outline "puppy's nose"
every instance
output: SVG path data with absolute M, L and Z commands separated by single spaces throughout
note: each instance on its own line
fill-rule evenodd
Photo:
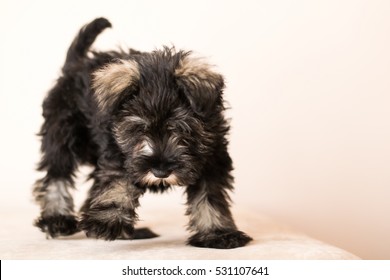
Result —
M 172 171 L 167 169 L 160 169 L 152 168 L 151 171 L 154 176 L 158 178 L 166 178 L 170 175 Z

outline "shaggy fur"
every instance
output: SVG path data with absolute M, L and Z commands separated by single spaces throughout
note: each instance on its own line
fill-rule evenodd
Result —
M 217 248 L 231 248 L 243 246 L 252 239 L 237 229 L 230 212 L 228 191 L 232 190 L 232 162 L 227 150 L 228 142 L 226 138 L 229 128 L 224 116 L 223 94 L 224 82 L 222 76 L 212 70 L 208 64 L 188 52 L 167 48 L 150 52 L 140 52 L 135 50 L 103 52 L 90 51 L 90 47 L 99 33 L 111 25 L 105 18 L 98 18 L 81 29 L 68 51 L 62 74 L 54 87 L 50 91 L 43 104 L 44 121 L 40 134 L 42 138 L 42 157 L 38 169 L 46 172 L 45 177 L 36 183 L 34 194 L 41 207 L 41 214 L 35 224 L 50 237 L 72 234 L 80 230 L 84 230 L 87 236 L 109 240 L 121 238 L 149 238 L 157 236 L 148 229 L 133 230 L 137 219 L 136 209 L 139 205 L 139 199 L 146 191 L 163 192 L 173 186 L 182 186 L 186 188 L 189 222 L 189 229 L 193 234 L 187 243 L 195 246 Z M 79 164 L 89 164 L 95 168 L 91 176 L 93 185 L 79 215 L 75 214 L 73 202 L 69 189 L 74 188 L 74 174 Z

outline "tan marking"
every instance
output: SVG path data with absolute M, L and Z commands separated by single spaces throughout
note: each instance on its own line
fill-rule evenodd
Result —
M 73 208 L 73 201 L 68 189 L 70 185 L 63 181 L 54 181 L 43 191 L 35 192 L 34 194 L 41 206 L 43 216 L 62 215 L 74 215 Z
M 212 70 L 212 66 L 205 61 L 205 59 L 191 56 L 185 56 L 181 61 L 178 68 L 176 69 L 175 74 L 178 77 L 183 77 L 189 82 L 193 84 L 198 84 L 200 83 L 205 86 L 215 89 L 217 85 L 215 81 L 219 81 L 223 78 L 220 75 Z
M 219 228 L 223 228 L 223 217 L 220 216 L 220 213 L 213 208 L 208 201 L 206 193 L 200 196 L 195 200 L 191 206 L 190 212 L 191 226 L 191 230 L 199 232 L 206 232 L 215 229 Z
M 178 180 L 177 176 L 174 174 L 172 174 L 166 178 L 157 178 L 157 177 L 153 175 L 153 173 L 149 171 L 142 179 L 142 183 L 148 186 L 157 185 L 161 184 L 161 183 L 165 186 L 171 185 L 172 186 L 176 185 L 180 185 L 180 183 Z
M 115 95 L 117 95 L 129 86 L 138 80 L 140 76 L 138 65 L 135 61 L 129 60 L 119 60 L 119 62 L 112 63 L 108 64 L 100 69 L 95 71 L 93 74 L 92 86 L 95 91 L 95 94 L 100 108 L 104 108 L 115 100 Z

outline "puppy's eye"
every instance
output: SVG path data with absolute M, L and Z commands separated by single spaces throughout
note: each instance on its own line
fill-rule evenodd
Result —
M 135 132 L 140 132 L 144 133 L 146 132 L 148 127 L 144 124 L 134 124 L 136 125 L 132 125 L 132 131 Z
M 145 120 L 142 118 L 138 116 L 132 115 L 134 116 L 128 116 L 125 118 L 128 122 L 133 123 L 139 123 L 137 124 L 143 123 L 147 123 L 146 120 Z
M 130 129 L 133 131 L 137 131 L 144 132 L 146 131 L 148 126 L 148 122 L 142 118 L 138 116 L 130 116 L 126 117 L 126 120 Z
M 168 131 L 172 131 L 176 130 L 176 126 L 174 124 L 170 123 L 168 123 L 166 127 Z
M 189 125 L 186 122 L 182 121 L 176 121 L 174 122 L 168 122 L 167 126 L 167 130 L 170 131 L 176 131 L 185 134 L 189 134 L 191 133 L 191 129 Z

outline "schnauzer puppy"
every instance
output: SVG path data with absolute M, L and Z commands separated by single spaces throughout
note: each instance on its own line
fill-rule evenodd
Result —
M 172 186 L 184 186 L 186 191 L 189 222 L 189 230 L 193 233 L 188 242 L 192 246 L 228 249 L 243 246 L 252 239 L 237 229 L 230 211 L 228 191 L 233 190 L 232 162 L 227 150 L 228 142 L 226 138 L 229 128 L 224 116 L 223 92 L 224 82 L 222 76 L 212 70 L 208 64 L 194 57 L 191 53 L 166 47 L 152 52 L 141 52 L 137 50 L 101 52 L 91 51 L 90 47 L 99 33 L 112 25 L 105 18 L 98 18 L 83 27 L 69 48 L 61 75 L 43 102 L 44 122 L 40 131 L 42 158 L 37 169 L 46 172 L 45 177 L 37 181 L 34 190 L 35 199 L 41 205 L 41 214 L 34 224 L 50 237 L 69 235 L 82 230 L 87 236 L 109 240 L 154 237 L 154 233 L 147 229 L 133 229 L 137 219 L 136 209 L 139 205 L 139 198 L 148 190 L 152 192 L 164 192 Z M 79 215 L 75 214 L 73 201 L 69 190 L 74 188 L 74 174 L 79 164 L 91 164 L 95 170 L 90 174 L 93 184 Z

